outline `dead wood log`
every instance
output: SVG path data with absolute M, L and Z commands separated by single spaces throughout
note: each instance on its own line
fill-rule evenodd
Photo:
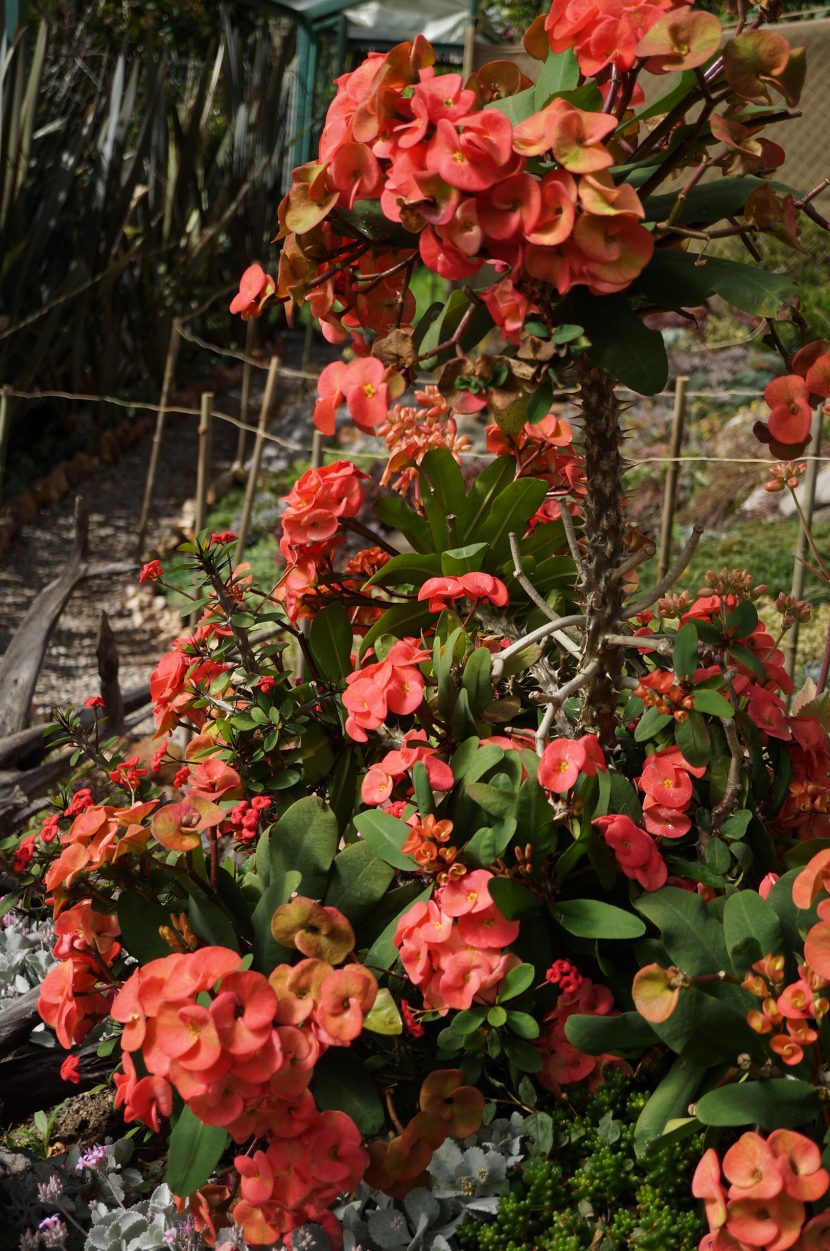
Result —
M 119 670 L 119 657 L 116 641 L 106 611 L 102 610 L 100 616 L 99 630 L 97 642 L 97 664 L 100 681 L 100 692 L 105 705 L 104 716 L 104 730 L 109 735 L 119 734 L 124 722 L 124 701 L 118 678 Z
M 18 1044 L 26 1039 L 40 1020 L 37 1008 L 39 991 L 37 987 L 8 1001 L 8 1006 L 4 1006 L 4 1001 L 0 1001 L 0 1055 L 6 1055 Z
M 77 496 L 75 510 L 75 536 L 72 551 L 63 573 L 40 592 L 15 634 L 0 664 L 0 727 L 9 735 L 26 728 L 35 686 L 50 635 L 73 590 L 85 570 L 88 553 L 88 517 L 82 498 Z
M 0 1062 L 0 1123 L 7 1126 L 25 1120 L 38 1110 L 52 1107 L 72 1095 L 107 1080 L 114 1067 L 113 1057 L 98 1058 L 96 1044 L 92 1043 L 75 1052 L 79 1057 L 79 1085 L 71 1086 L 60 1077 L 60 1067 L 67 1055 L 62 1048 L 28 1048 L 25 1053 Z

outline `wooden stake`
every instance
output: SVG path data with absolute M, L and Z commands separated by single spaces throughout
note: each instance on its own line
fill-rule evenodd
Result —
M 5 388 L 0 388 L 0 503 L 2 503 L 6 461 L 6 455 L 11 423 L 11 407 L 8 394 Z
M 243 425 L 247 425 L 250 400 L 250 395 L 252 372 L 253 367 L 247 359 L 243 365 L 240 405 L 240 420 Z M 255 342 L 255 333 L 256 321 L 253 317 L 249 317 L 246 325 L 245 354 L 249 359 L 252 355 Z M 244 464 L 247 440 L 247 430 L 239 429 L 235 463 L 240 466 Z
M 157 472 L 167 407 L 173 383 L 175 366 L 180 340 L 181 321 L 178 317 L 173 319 L 163 379 L 159 410 L 157 414 L 150 459 L 136 541 L 136 556 L 140 559 L 143 553 L 148 523 L 154 495 Z
M 198 431 L 198 455 L 194 529 L 196 539 L 206 526 L 207 518 L 207 495 L 210 467 L 211 421 L 211 411 L 214 397 L 213 393 L 206 392 L 201 395 L 200 417 Z
M 791 594 L 795 599 L 803 599 L 806 570 L 805 562 L 808 552 L 807 530 L 812 528 L 814 514 L 817 483 L 822 436 L 823 414 L 823 407 L 821 403 L 816 409 L 813 418 L 811 437 L 808 455 L 813 458 L 808 461 L 802 506 L 804 521 L 799 526 L 794 561 Z M 787 653 L 787 670 L 790 677 L 795 678 L 797 663 L 800 622 L 796 619 L 787 637 L 786 647 Z
M 257 431 L 247 484 L 242 516 L 240 526 L 235 561 L 236 565 L 240 564 L 244 555 L 260 471 L 265 432 L 278 380 L 279 360 L 278 356 L 271 356 L 262 403 L 259 415 Z
M 124 721 L 124 701 L 119 682 L 119 658 L 116 641 L 106 611 L 102 610 L 100 614 L 97 648 L 97 664 L 100 683 L 100 692 L 105 704 L 104 721 L 105 734 L 116 734 L 121 731 Z
M 687 389 L 689 380 L 688 376 L 678 376 L 676 382 L 671 433 L 670 461 L 667 467 L 664 489 L 664 496 L 661 520 L 658 565 L 658 580 L 665 576 L 670 565 L 680 466 L 679 458 L 681 453 L 684 434 Z

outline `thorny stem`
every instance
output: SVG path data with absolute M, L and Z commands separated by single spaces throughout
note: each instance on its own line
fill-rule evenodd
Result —
M 584 530 L 586 553 L 581 567 L 586 619 L 582 660 L 583 674 L 589 670 L 584 711 L 585 724 L 595 728 L 604 745 L 611 746 L 615 743 L 617 694 L 616 684 L 622 670 L 622 652 L 607 647 L 605 636 L 616 631 L 623 617 L 623 585 L 614 575 L 625 557 L 622 482 L 622 432 L 613 378 L 581 357 L 577 363 L 577 378 L 584 417 L 584 447 L 587 488 Z
M 539 642 L 555 633 L 557 629 L 561 630 L 571 626 L 580 626 L 584 624 L 586 618 L 580 614 L 575 614 L 546 623 L 518 639 L 494 658 L 493 665 L 493 677 L 497 679 L 502 670 L 504 662 L 532 643 Z
M 568 545 L 570 553 L 575 563 L 578 572 L 582 574 L 582 557 L 577 538 L 572 516 L 564 500 L 560 507 L 560 516 Z
M 225 583 L 212 556 L 206 551 L 200 552 L 202 566 L 210 582 L 234 635 L 243 665 L 247 673 L 257 673 L 258 666 L 246 630 L 234 622 L 234 617 L 238 610 L 229 594 Z

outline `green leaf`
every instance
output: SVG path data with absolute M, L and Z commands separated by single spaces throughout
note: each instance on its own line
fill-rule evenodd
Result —
M 508 817 L 494 825 L 479 829 L 466 844 L 464 851 L 464 860 L 473 863 L 475 867 L 487 867 L 493 864 L 503 853 L 509 845 L 516 831 L 516 819 Z
M 696 1093 L 708 1068 L 707 1064 L 690 1062 L 678 1058 L 652 1094 L 639 1116 L 635 1130 L 635 1153 L 641 1157 L 663 1133 L 671 1119 L 687 1114 L 689 1105 Z
M 535 970 L 533 964 L 523 963 L 509 970 L 502 981 L 498 997 L 500 1003 L 513 999 L 522 994 L 532 986 L 535 979 Z
M 565 1025 L 565 1035 L 572 1045 L 591 1055 L 639 1053 L 657 1044 L 659 1040 L 649 1024 L 636 1012 L 625 1012 L 619 1016 L 573 1015 L 568 1018 Z
M 412 859 L 399 850 L 411 833 L 406 823 L 388 813 L 374 809 L 368 809 L 355 815 L 354 820 L 355 827 L 362 836 L 375 855 L 387 864 L 413 873 L 417 867 Z
M 746 809 L 741 809 L 730 816 L 724 823 L 721 829 L 721 836 L 728 841 L 737 840 L 743 838 L 752 819 L 752 812 Z
M 194 933 L 209 945 L 225 947 L 238 952 L 240 949 L 237 934 L 233 923 L 224 910 L 208 899 L 203 895 L 194 893 L 189 896 L 188 907 L 189 920 Z
M 325 899 L 325 905 L 335 907 L 344 913 L 356 928 L 384 896 L 394 877 L 394 870 L 377 856 L 367 842 L 360 841 L 344 847 L 334 859 L 331 877 Z
M 434 551 L 428 525 L 421 517 L 408 507 L 402 498 L 396 494 L 380 497 L 374 507 L 374 512 L 379 519 L 392 529 L 400 531 L 417 553 L 430 553 Z
M 127 952 L 141 964 L 170 955 L 170 947 L 159 934 L 159 926 L 171 926 L 171 912 L 131 891 L 122 891 L 117 902 L 117 917 L 121 933 L 121 940 Z
M 548 490 L 548 484 L 540 479 L 522 478 L 513 482 L 500 493 L 480 525 L 480 537 L 489 544 L 491 560 L 497 563 L 509 555 L 509 533 L 522 534 L 529 519 L 539 510 Z
M 554 920 L 567 932 L 577 937 L 593 939 L 632 939 L 640 937 L 645 933 L 646 928 L 642 921 L 631 912 L 599 900 L 587 899 L 572 900 L 556 900 L 552 908 Z
M 491 702 L 493 697 L 491 680 L 492 658 L 487 647 L 478 647 L 473 651 L 464 668 L 462 679 L 462 687 L 467 693 L 471 712 L 474 716 L 482 714 Z
M 339 1110 L 348 1114 L 356 1124 L 364 1136 L 374 1136 L 380 1132 L 385 1122 L 385 1111 L 375 1082 L 362 1064 L 343 1048 L 332 1048 L 321 1057 L 315 1066 L 311 1089 L 320 1110 Z
M 734 709 L 727 699 L 714 690 L 694 690 L 693 695 L 694 710 L 701 713 L 726 719 L 734 717 Z
M 705 854 L 706 865 L 716 874 L 722 876 L 728 872 L 733 858 L 726 843 L 718 838 L 714 838 L 706 845 Z
M 721 178 L 694 188 L 685 199 L 677 220 L 678 224 L 690 224 L 707 225 L 738 214 L 742 211 L 751 192 L 760 186 L 766 185 L 765 181 L 751 176 L 742 176 L 731 178 Z M 650 197 L 644 203 L 647 220 L 664 221 L 673 209 L 677 198 L 676 193 L 669 193 Z M 661 251 L 654 255 L 663 257 L 668 254 Z M 647 109 L 640 117 L 649 116 Z M 658 101 L 653 107 L 663 102 Z M 688 92 L 684 91 L 680 98 Z
M 517 800 L 515 792 L 487 783 L 476 782 L 468 785 L 466 789 L 469 796 L 481 809 L 489 815 L 498 818 L 510 817 L 515 811 Z M 501 777 L 504 775 L 495 775 Z
M 364 638 L 360 648 L 359 655 L 361 660 L 375 640 L 384 634 L 390 634 L 398 638 L 420 635 L 421 630 L 432 622 L 433 616 L 425 602 L 409 601 L 402 604 L 397 604 L 385 611 L 369 630 Z
M 695 85 L 697 80 L 694 72 L 686 70 L 682 73 L 675 86 L 668 92 L 636 114 L 636 121 L 641 122 L 653 116 L 662 117 L 668 113 L 687 96 L 689 92 Z M 627 127 L 631 123 L 623 123 L 623 127 Z M 668 199 L 671 197 L 662 197 Z
M 736 642 L 729 645 L 729 654 L 732 659 L 744 667 L 755 677 L 762 682 L 766 680 L 766 665 L 743 643 Z
M 676 722 L 674 734 L 676 743 L 687 762 L 694 767 L 700 767 L 708 764 L 711 757 L 711 737 L 708 725 L 699 712 L 690 711 L 684 721 Z
M 406 585 L 420 587 L 427 578 L 441 575 L 441 556 L 436 553 L 407 553 L 394 556 L 373 575 L 366 585 L 397 586 Z
M 230 1140 L 227 1131 L 219 1127 L 207 1125 L 200 1121 L 186 1105 L 177 1121 L 169 1139 L 167 1168 L 165 1180 L 174 1194 L 183 1197 L 189 1196 L 206 1183 L 216 1168 Z
M 507 116 L 514 126 L 526 120 L 536 111 L 536 94 L 535 87 L 530 87 L 513 95 L 503 98 L 496 99 L 488 103 L 485 107 L 495 109 Z
M 484 566 L 483 558 L 489 549 L 488 543 L 475 543 L 442 552 L 440 559 L 440 573 L 446 576 L 456 576 L 475 571 L 480 571 Z
M 272 881 L 295 869 L 301 874 L 301 889 L 303 894 L 315 899 L 323 898 L 332 863 L 337 852 L 339 840 L 339 827 L 334 813 L 318 796 L 304 796 L 290 806 L 271 829 L 269 843 L 269 853 Z
M 737 891 L 726 899 L 723 912 L 724 937 L 733 968 L 739 975 L 748 972 L 752 964 L 768 954 L 784 954 L 785 943 L 779 920 L 771 903 L 752 890 L 745 889 Z
M 538 912 L 540 905 L 539 897 L 525 885 L 509 878 L 493 878 L 488 885 L 491 897 L 498 908 L 507 919 L 511 920 L 523 918 Z
M 522 1012 L 510 1011 L 506 1014 L 508 1027 L 521 1038 L 531 1040 L 538 1038 L 541 1031 L 539 1023 L 531 1014 Z
M 698 634 L 694 622 L 689 621 L 680 628 L 675 637 L 673 651 L 673 665 L 675 673 L 681 678 L 688 678 L 693 675 L 698 666 L 697 648 L 698 642 Z
M 462 529 L 466 520 L 467 500 L 464 479 L 456 459 L 447 448 L 437 448 L 428 452 L 420 463 L 419 476 L 422 498 L 428 494 L 435 500 L 445 517 L 455 516 Z
M 512 457 L 502 456 L 491 462 L 472 484 L 468 498 L 468 512 L 466 525 L 459 528 L 459 540 L 466 543 L 478 536 L 481 523 L 488 516 L 494 502 L 505 489 L 515 480 L 515 462 Z
M 684 972 L 692 976 L 729 969 L 729 962 L 721 925 L 697 894 L 674 887 L 664 887 L 659 890 L 642 895 L 635 902 L 635 907 L 660 930 L 664 945 L 671 961 Z
M 595 365 L 606 370 L 623 384 L 642 395 L 654 395 L 663 390 L 668 379 L 668 361 L 662 334 L 647 327 L 622 295 L 594 296 L 581 288 L 571 293 L 569 301 L 575 321 L 583 325 L 592 345 L 588 354 Z
M 747 1081 L 710 1091 L 698 1100 L 695 1109 L 698 1119 L 705 1125 L 722 1127 L 755 1124 L 766 1130 L 795 1127 L 820 1118 L 822 1105 L 816 1090 L 809 1083 L 793 1078 L 773 1078 L 765 1081 Z
M 543 1062 L 542 1056 L 538 1048 L 521 1038 L 517 1037 L 510 1037 L 504 1040 L 504 1051 L 510 1061 L 519 1071 L 527 1073 L 536 1073 L 542 1068 Z
M 579 66 L 574 51 L 570 48 L 561 53 L 550 52 L 539 73 L 536 83 L 534 101 L 535 111 L 541 111 L 552 98 L 564 91 L 568 91 L 577 87 L 579 80 Z
M 674 308 L 696 306 L 715 293 L 743 311 L 760 316 L 773 316 L 795 291 L 794 283 L 784 276 L 770 273 L 758 266 L 712 257 L 703 258 L 698 254 L 659 249 L 653 259 L 633 285 L 632 290 L 644 295 L 665 307 Z
M 673 720 L 672 714 L 661 714 L 656 707 L 647 709 L 638 722 L 634 732 L 635 742 L 644 742 L 654 737 Z

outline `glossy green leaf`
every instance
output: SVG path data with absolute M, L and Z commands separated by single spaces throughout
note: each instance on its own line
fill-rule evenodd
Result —
M 680 628 L 675 637 L 673 649 L 673 665 L 675 673 L 681 678 L 690 678 L 698 667 L 698 657 L 697 653 L 698 637 L 697 630 L 694 622 L 689 621 Z
M 728 699 L 713 690 L 695 690 L 692 697 L 695 711 L 700 713 L 727 719 L 733 718 L 734 710 Z
M 569 310 L 575 321 L 583 325 L 591 344 L 588 354 L 594 364 L 604 369 L 638 394 L 653 395 L 663 390 L 668 380 L 668 360 L 662 334 L 644 325 L 640 315 L 634 311 L 623 295 L 594 296 L 580 288 L 569 296 Z
M 357 927 L 384 896 L 394 877 L 394 869 L 378 857 L 367 842 L 360 841 L 347 846 L 336 855 L 332 867 L 332 872 L 325 898 L 325 905 L 335 907 L 345 914 L 353 926 Z
M 494 877 L 489 884 L 490 895 L 496 905 L 505 917 L 510 920 L 519 919 L 529 916 L 539 911 L 540 905 L 539 896 L 522 883 L 510 878 Z
M 376 809 L 368 809 L 355 815 L 354 825 L 376 856 L 387 864 L 396 868 L 414 872 L 416 868 L 415 862 L 400 849 L 411 833 L 407 823 L 387 813 Z
M 565 931 L 577 937 L 593 939 L 633 939 L 643 936 L 646 928 L 640 918 L 628 911 L 600 900 L 580 899 L 576 900 L 558 900 L 553 904 L 552 911 L 554 919 Z
M 419 637 L 422 629 L 426 628 L 434 619 L 426 604 L 418 601 L 409 601 L 402 604 L 397 604 L 386 610 L 367 632 L 361 645 L 359 653 L 361 660 L 377 638 L 384 634 L 391 634 L 397 638 L 410 637 Z
M 692 976 L 729 969 L 729 961 L 721 925 L 697 894 L 675 887 L 667 887 L 639 896 L 635 902 L 636 909 L 658 928 L 670 960 L 686 973 Z
M 648 1152 L 652 1145 L 658 1140 L 672 1119 L 687 1115 L 690 1104 L 702 1082 L 708 1066 L 677 1059 L 650 1096 L 638 1119 L 635 1129 L 635 1152 L 640 1156 Z
M 374 1136 L 380 1132 L 385 1122 L 385 1111 L 376 1083 L 361 1063 L 344 1048 L 331 1048 L 320 1058 L 315 1066 L 311 1089 L 320 1110 L 339 1110 L 348 1114 L 364 1136 Z
M 191 1195 L 208 1181 L 218 1164 L 230 1140 L 227 1131 L 219 1127 L 205 1124 L 185 1105 L 170 1136 L 165 1180 L 174 1194 L 184 1197 Z
M 638 1054 L 660 1042 L 650 1026 L 638 1012 L 625 1012 L 618 1016 L 572 1015 L 565 1022 L 565 1035 L 569 1042 L 580 1050 L 592 1055 L 610 1054 L 615 1055 Z
M 540 71 L 536 82 L 534 102 L 536 112 L 540 111 L 553 97 L 577 87 L 579 80 L 579 66 L 573 48 L 560 53 L 550 52 Z
M 773 1078 L 765 1081 L 747 1081 L 722 1087 L 707 1093 L 698 1100 L 695 1107 L 697 1117 L 705 1125 L 724 1127 L 756 1125 L 767 1131 L 780 1128 L 791 1128 L 814 1121 L 821 1116 L 822 1104 L 817 1091 L 809 1083 L 793 1078 Z

